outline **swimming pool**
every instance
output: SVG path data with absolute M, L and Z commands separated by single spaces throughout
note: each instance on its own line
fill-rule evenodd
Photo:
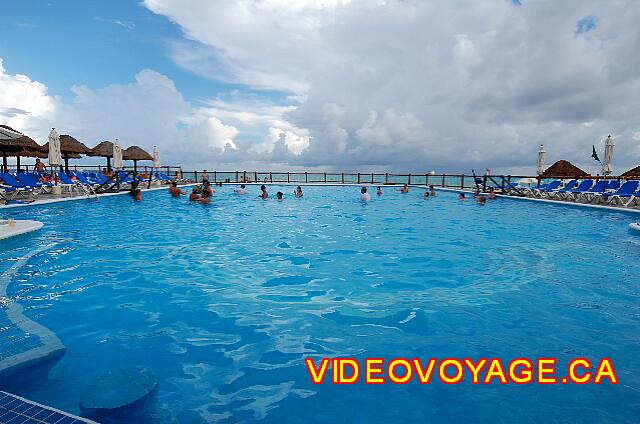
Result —
M 150 367 L 160 380 L 157 392 L 127 418 L 136 422 L 254 421 L 271 422 L 628 422 L 640 416 L 640 292 L 638 288 L 640 237 L 628 231 L 629 214 L 504 199 L 493 200 L 484 207 L 445 192 L 425 201 L 417 188 L 405 195 L 389 190 L 368 204 L 358 203 L 359 187 L 307 187 L 304 199 L 292 199 L 292 186 L 282 189 L 289 197 L 283 202 L 256 200 L 257 187 L 250 187 L 251 195 L 233 196 L 231 187 L 222 187 L 208 207 L 170 198 L 165 192 L 146 192 L 142 203 L 133 203 L 127 196 L 3 211 L 4 217 L 45 221 L 45 228 L 36 234 L 2 242 L 0 273 L 36 247 L 51 243 L 53 247 L 32 257 L 9 284 L 9 296 L 24 306 L 26 315 L 55 332 L 68 349 L 46 378 L 24 375 L 15 394 L 77 414 L 81 394 L 96 372 L 131 364 Z M 311 384 L 302 359 L 306 357 L 499 357 L 503 358 L 556 356 L 560 362 L 578 356 L 611 358 L 620 379 L 620 385 L 486 386 L 429 384 L 332 386 Z

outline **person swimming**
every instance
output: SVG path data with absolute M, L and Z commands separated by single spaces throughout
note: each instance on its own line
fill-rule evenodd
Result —
M 458 201 L 459 200 L 463 201 L 466 200 L 466 198 L 465 193 L 460 193 L 458 197 Z
M 436 196 L 436 191 L 434 185 L 430 185 L 429 188 L 430 194 L 432 197 Z
M 296 190 L 294 192 L 295 197 L 298 198 L 302 198 L 304 194 L 303 193 L 301 186 L 297 186 Z
M 279 191 L 276 194 L 277 199 L 278 201 L 282 201 L 284 200 L 283 196 L 284 196 L 283 192 Z
M 247 192 L 245 184 L 241 184 L 239 188 L 238 187 L 234 189 L 234 192 L 238 194 L 246 194 Z
M 177 198 L 181 196 L 181 195 L 185 195 L 186 193 L 178 188 L 177 183 L 177 181 L 172 181 L 170 186 L 168 190 L 169 192 L 172 196 Z
M 407 183 L 405 183 L 403 187 L 399 190 L 401 193 L 405 194 L 409 192 L 409 187 Z
M 202 204 L 209 204 L 211 195 L 209 191 L 203 189 L 201 197 L 198 199 L 196 201 Z
M 265 185 L 262 185 L 260 189 L 261 190 L 261 194 L 258 196 L 263 199 L 268 199 L 268 193 Z
M 193 187 L 192 191 L 189 196 L 189 201 L 198 201 L 201 197 L 201 190 L 199 185 L 197 185 Z
M 377 196 L 379 196 L 383 195 L 383 190 L 382 192 L 381 186 L 378 186 L 377 189 L 377 193 L 376 191 Z
M 371 199 L 370 195 L 368 192 L 367 187 L 362 187 L 361 189 L 361 193 L 360 200 L 363 202 L 369 202 Z
M 430 193 L 428 189 L 427 192 L 426 190 L 423 196 L 426 200 L 427 199 L 430 197 Z
M 484 196 L 479 196 L 477 199 L 477 203 L 481 205 L 485 205 L 486 203 L 487 198 Z

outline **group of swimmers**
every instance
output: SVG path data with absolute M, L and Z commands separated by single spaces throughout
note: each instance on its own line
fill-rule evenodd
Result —
M 203 180 L 202 184 L 194 186 L 189 196 L 189 201 L 205 204 L 209 204 L 211 196 L 215 192 L 208 180 Z M 168 190 L 172 196 L 177 198 L 187 194 L 179 188 L 176 181 L 172 181 Z M 487 196 L 482 195 L 479 189 L 475 189 L 473 197 L 479 204 L 486 205 Z M 360 200 L 363 202 L 368 202 L 372 199 L 367 187 L 362 186 Z M 429 185 L 423 195 L 425 199 L 437 196 L 436 190 L 434 185 Z M 260 190 L 259 198 L 267 200 L 269 196 L 266 185 L 261 185 Z M 241 195 L 247 194 L 246 184 L 242 183 L 239 187 L 234 188 L 234 193 Z M 297 186 L 293 194 L 297 198 L 302 198 L 304 194 L 301 186 Z M 409 193 L 409 185 L 405 183 L 402 187 L 395 190 L 404 194 Z M 276 200 L 280 201 L 284 201 L 284 194 L 281 190 L 276 193 Z M 491 188 L 488 194 L 488 199 L 496 199 L 496 192 Z M 382 186 L 377 186 L 376 196 L 383 196 Z M 460 193 L 458 199 L 462 201 L 466 200 L 465 193 Z M 136 186 L 136 194 L 141 195 L 140 190 Z M 217 182 L 216 185 L 221 187 L 222 183 Z M 137 199 L 132 193 L 132 197 L 137 200 L 141 199 Z

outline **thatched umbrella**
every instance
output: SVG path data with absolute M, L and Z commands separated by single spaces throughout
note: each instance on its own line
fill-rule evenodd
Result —
M 69 159 L 76 159 L 81 157 L 80 154 L 88 154 L 93 150 L 73 137 L 65 134 L 60 136 L 60 142 L 61 152 L 63 156 L 65 163 L 65 172 L 69 173 Z M 49 143 L 47 143 L 42 147 L 48 152 Z
M 559 160 L 544 171 L 541 178 L 581 178 L 589 176 L 589 174 L 567 161 L 565 160 Z
M 0 152 L 2 153 L 3 163 L 3 171 L 8 172 L 7 154 L 11 153 L 16 153 L 24 150 L 29 151 L 38 151 L 42 148 L 33 139 L 5 125 L 0 125 Z
M 134 171 L 137 172 L 137 161 L 153 161 L 154 158 L 147 152 L 141 148 L 134 145 L 124 150 L 122 154 L 124 160 L 133 160 L 134 164 Z
M 103 141 L 93 148 L 87 155 L 90 156 L 103 157 L 107 158 L 107 170 L 111 171 L 111 159 L 113 155 L 113 143 L 109 141 Z
M 628 178 L 640 178 L 640 166 L 638 166 L 634 168 L 629 170 L 622 174 L 621 173 L 621 177 Z

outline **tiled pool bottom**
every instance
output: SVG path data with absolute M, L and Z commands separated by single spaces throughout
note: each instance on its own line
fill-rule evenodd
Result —
M 94 424 L 94 421 L 78 417 L 28 400 L 2 391 L 0 391 L 0 424 Z
M 360 204 L 358 187 L 308 187 L 304 200 L 291 199 L 291 187 L 282 189 L 288 198 L 283 203 L 256 200 L 257 188 L 245 197 L 230 194 L 232 187 L 222 187 L 208 208 L 169 198 L 162 192 L 148 194 L 139 205 L 119 196 L 92 202 L 76 202 L 10 211 L 10 217 L 45 221 L 45 227 L 38 235 L 7 243 L 0 255 L 0 272 L 40 244 L 56 243 L 54 247 L 31 257 L 11 281 L 8 296 L 25 308 L 24 314 L 53 331 L 68 349 L 47 378 L 26 380 L 17 394 L 78 414 L 79 397 L 93 374 L 128 364 L 147 366 L 159 377 L 159 387 L 149 403 L 130 413 L 134 422 L 259 422 L 549 422 L 564 417 L 572 421 L 627 422 L 638 416 L 639 296 L 636 279 L 640 249 L 639 239 L 628 231 L 629 215 L 504 199 L 481 206 L 446 193 L 425 201 L 417 189 L 405 196 L 390 189 L 367 205 Z M 559 363 L 576 356 L 611 357 L 621 379 L 618 386 L 444 386 L 440 384 L 395 386 L 313 386 L 302 361 L 306 356 L 401 357 L 559 357 Z

